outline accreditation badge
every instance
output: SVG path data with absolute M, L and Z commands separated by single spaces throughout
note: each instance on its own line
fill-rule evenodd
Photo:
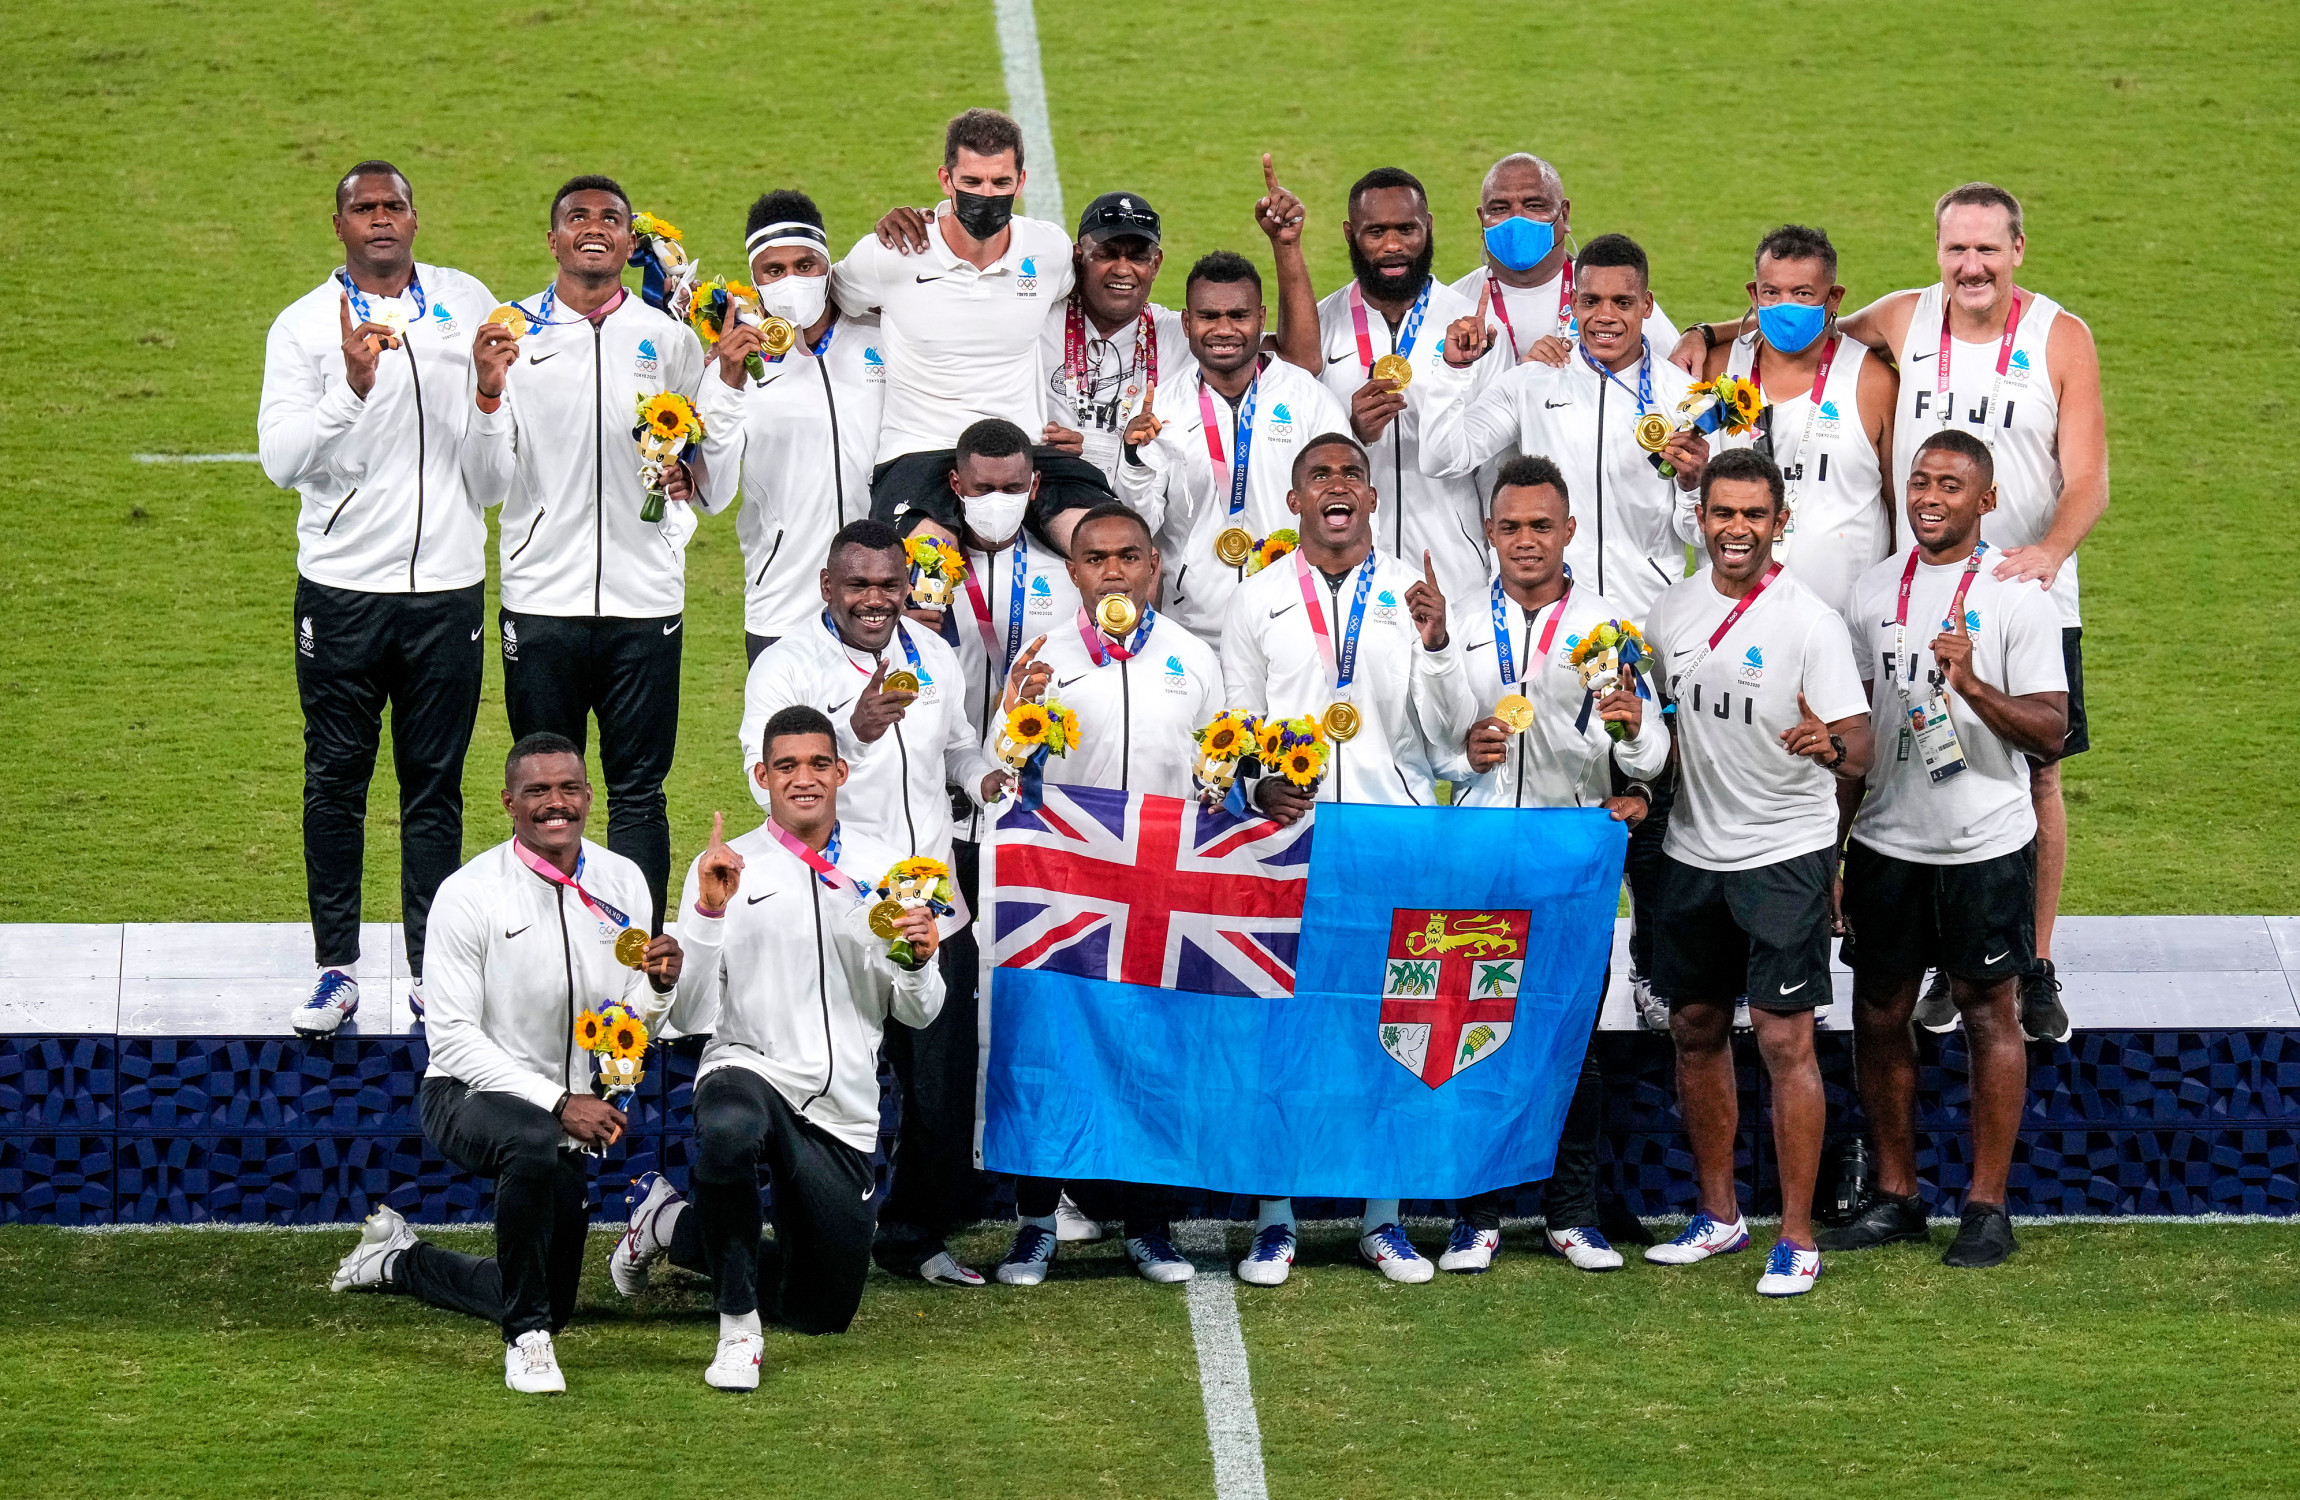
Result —
M 1908 729 L 1932 782 L 1938 784 L 1966 770 L 1967 766 L 1950 712 L 1946 695 L 1937 684 L 1923 703 L 1907 703 Z

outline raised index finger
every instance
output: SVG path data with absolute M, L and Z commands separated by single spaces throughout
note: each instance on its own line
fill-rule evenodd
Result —
M 343 337 L 347 342 L 353 333 L 353 325 L 351 320 L 348 293 L 339 293 L 339 319 Z
M 711 844 L 715 847 L 723 844 L 723 829 L 724 825 L 723 812 L 715 811 Z
M 1477 314 L 1481 325 L 1490 312 L 1493 279 L 1489 276 L 1482 281 Z
M 1275 176 L 1273 162 L 1271 153 L 1265 152 L 1262 156 L 1262 161 L 1267 189 L 1274 195 L 1278 190 L 1278 184 Z
M 1431 554 L 1429 550 L 1425 549 L 1423 557 L 1425 580 L 1433 590 L 1437 588 Z

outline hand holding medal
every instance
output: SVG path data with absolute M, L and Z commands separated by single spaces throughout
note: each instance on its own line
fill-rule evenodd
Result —
M 917 969 L 932 957 L 939 942 L 935 920 L 955 910 L 948 869 L 940 860 L 916 857 L 900 861 L 888 871 L 876 888 L 878 900 L 865 913 L 869 929 L 876 936 L 889 942 L 888 957 L 901 968 Z
M 1653 411 L 1639 417 L 1634 428 L 1635 442 L 1653 456 L 1656 467 L 1664 478 L 1674 477 L 1692 461 L 1695 450 L 1680 443 L 1679 439 L 1703 438 L 1722 429 L 1729 435 L 1742 436 L 1753 430 L 1766 403 L 1754 380 L 1724 375 L 1692 385 L 1677 406 L 1673 420 Z M 1663 451 L 1677 445 L 1688 463 L 1673 463 Z M 1705 454 L 1705 442 L 1698 451 Z
M 509 369 L 518 359 L 521 339 L 531 326 L 523 311 L 513 304 L 503 304 L 492 311 L 476 332 L 472 351 L 475 371 L 477 397 L 487 401 L 498 400 L 506 390 Z

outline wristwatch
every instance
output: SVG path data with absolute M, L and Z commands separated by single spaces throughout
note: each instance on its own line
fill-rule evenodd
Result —
M 1707 349 L 1714 350 L 1716 343 L 1716 336 L 1713 328 L 1707 321 L 1697 325 Z
M 1845 743 L 1839 735 L 1831 732 L 1828 736 L 1828 742 L 1833 752 L 1833 759 L 1825 769 L 1834 770 L 1843 764 L 1847 755 Z

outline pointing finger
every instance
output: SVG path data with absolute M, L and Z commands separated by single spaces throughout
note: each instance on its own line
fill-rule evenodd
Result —
M 1275 194 L 1278 190 L 1278 184 L 1275 176 L 1272 155 L 1266 151 L 1262 156 L 1262 162 L 1266 185 L 1270 193 Z
M 1809 705 L 1804 694 L 1800 691 L 1798 695 L 1798 704 L 1801 716 L 1807 719 L 1812 719 L 1817 717 Z
M 1481 328 L 1490 311 L 1491 302 L 1492 278 L 1487 276 L 1481 285 L 1477 315 Z
M 339 317 L 343 339 L 349 341 L 353 331 L 353 325 L 351 320 L 348 293 L 339 293 Z
M 715 810 L 711 846 L 718 847 L 724 844 L 723 834 L 724 822 L 723 813 Z
M 1423 557 L 1425 580 L 1434 591 L 1438 587 L 1434 575 L 1434 568 L 1430 551 L 1425 549 Z

